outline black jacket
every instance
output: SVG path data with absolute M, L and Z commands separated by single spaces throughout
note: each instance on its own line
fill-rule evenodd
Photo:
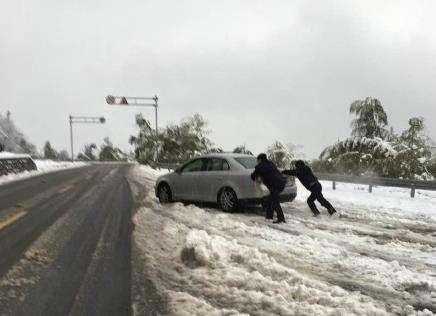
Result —
M 269 160 L 265 160 L 258 164 L 255 168 L 255 171 L 251 175 L 252 180 L 254 180 L 258 177 L 260 177 L 267 188 L 271 191 L 271 189 L 283 189 L 286 183 L 286 179 L 277 168 L 273 162 Z
M 293 170 L 284 170 L 282 173 L 286 175 L 289 175 L 297 177 L 298 179 L 303 185 L 306 189 L 311 190 L 311 189 L 314 185 L 318 183 L 318 179 L 316 177 L 313 173 L 310 167 L 306 165 L 300 166 Z

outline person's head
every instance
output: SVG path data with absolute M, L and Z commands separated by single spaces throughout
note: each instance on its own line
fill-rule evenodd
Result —
M 257 158 L 257 162 L 259 163 L 263 162 L 267 160 L 267 157 L 265 153 L 262 153 L 258 155 Z
M 296 160 L 295 163 L 294 162 L 296 168 L 301 168 L 305 166 L 305 162 L 302 160 Z

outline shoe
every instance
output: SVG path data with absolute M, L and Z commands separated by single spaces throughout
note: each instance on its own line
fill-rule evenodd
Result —
M 331 217 L 334 213 L 338 212 L 334 209 L 334 208 L 330 208 L 329 210 L 328 208 L 328 212 Z
M 276 220 L 272 222 L 275 224 L 286 223 L 286 221 L 284 220 Z
M 312 211 L 312 213 L 314 217 L 318 217 L 320 214 L 320 212 L 318 211 Z

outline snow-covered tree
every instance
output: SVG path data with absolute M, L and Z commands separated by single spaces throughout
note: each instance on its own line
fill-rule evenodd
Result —
M 97 147 L 95 143 L 91 143 L 85 145 L 82 153 L 79 153 L 77 157 L 79 159 L 77 160 L 89 161 L 93 161 L 97 160 L 96 156 L 94 153 L 94 152 L 97 148 Z
M 328 147 L 322 151 L 319 161 L 314 162 L 314 169 L 319 172 L 327 172 L 360 175 L 373 175 L 387 177 L 417 179 L 415 178 L 426 179 L 429 177 L 429 164 L 430 152 L 427 137 L 423 134 L 424 126 L 422 118 L 412 118 L 409 122 L 409 128 L 402 133 L 400 137 L 395 137 L 389 142 L 380 138 L 352 137 Z
M 114 147 L 112 143 L 108 137 L 104 138 L 103 143 L 100 147 L 99 160 L 102 161 L 119 161 L 126 160 L 126 155 L 118 148 Z
M 431 155 L 430 146 L 430 139 L 425 134 L 425 128 L 424 119 L 421 117 L 414 117 L 408 120 L 409 127 L 404 131 L 401 134 L 393 143 L 395 148 L 398 152 L 397 161 L 398 161 L 397 170 L 401 172 L 399 176 L 409 178 L 427 178 L 427 173 L 430 173 L 427 169 Z
M 268 147 L 266 153 L 267 157 L 271 160 L 276 164 L 278 168 L 289 168 L 289 167 L 291 163 L 294 158 L 294 155 L 292 151 L 286 146 L 280 142 L 279 141 L 275 141 L 272 145 Z
M 3 150 L 6 151 L 20 153 L 26 153 L 32 155 L 36 155 L 37 153 L 36 146 L 29 142 L 23 134 L 15 125 L 9 114 L 4 117 L 0 112 L 0 143 L 3 144 Z
M 344 154 L 352 152 L 358 152 L 362 154 L 367 154 L 379 159 L 383 159 L 389 157 L 394 157 L 397 153 L 394 149 L 390 143 L 385 141 L 380 138 L 352 137 L 343 141 L 339 141 L 333 145 L 326 148 L 322 151 L 320 155 L 320 159 L 324 160 L 336 158 Z
M 58 154 L 56 150 L 54 149 L 49 141 L 47 141 L 44 146 L 43 151 L 44 159 L 57 160 L 58 158 Z
M 218 147 L 214 147 L 210 148 L 207 152 L 208 153 L 222 153 L 225 151 L 222 148 Z
M 398 136 L 392 127 L 387 131 L 387 116 L 380 102 L 373 98 L 368 98 L 353 102 L 350 108 L 350 113 L 355 113 L 357 117 L 353 121 L 352 137 L 327 147 L 321 152 L 319 160 L 312 163 L 315 171 L 359 175 L 363 174 L 399 178 L 408 178 L 412 179 L 419 178 L 429 178 L 429 164 L 428 160 L 431 155 L 428 137 L 424 135 L 424 119 L 420 117 L 414 117 L 409 120 L 409 128 Z
M 357 117 L 351 122 L 352 131 L 352 135 L 358 137 L 374 138 L 377 137 L 383 139 L 385 138 L 387 134 L 388 118 L 381 102 L 376 98 L 368 97 L 362 100 L 357 100 L 351 103 L 350 108 L 350 114 L 353 114 Z
M 329 146 L 322 151 L 320 155 L 320 161 L 315 164 L 315 169 L 319 171 L 350 174 L 356 175 L 367 174 L 374 174 L 379 175 L 388 173 L 388 167 L 387 160 L 396 158 L 397 152 L 390 143 L 385 141 L 380 138 L 352 137 L 342 141 L 340 141 L 331 146 Z
M 197 155 L 210 152 L 213 144 L 208 137 L 209 131 L 207 128 L 207 122 L 200 114 L 196 114 L 191 117 L 184 119 L 178 124 L 173 124 L 169 125 L 160 131 L 157 137 L 149 122 L 140 115 L 137 115 L 136 122 L 139 129 L 138 136 L 131 136 L 130 142 L 135 148 L 135 156 L 137 161 L 141 163 L 153 163 L 156 159 L 156 145 L 158 149 L 158 158 L 159 162 L 163 162 L 178 163 L 183 162 Z
M 410 148 L 414 149 L 418 149 L 422 148 L 426 151 L 426 155 L 430 155 L 430 142 L 428 138 L 424 132 L 424 118 L 420 117 L 414 117 L 409 119 L 408 123 L 409 127 L 401 134 L 400 139 L 402 143 Z
M 61 150 L 58 155 L 58 160 L 62 161 L 66 161 L 70 160 L 70 156 L 68 152 L 65 150 Z
M 130 144 L 134 146 L 135 157 L 138 162 L 144 164 L 150 163 L 154 161 L 156 156 L 157 145 L 161 145 L 159 141 L 156 136 L 155 130 L 153 130 L 149 121 L 144 118 L 142 114 L 137 114 L 135 118 L 137 127 L 139 128 L 138 136 L 131 136 L 129 140 Z
M 242 145 L 238 146 L 233 149 L 233 153 L 237 153 L 244 154 L 253 155 L 252 151 L 248 150 L 245 145 Z

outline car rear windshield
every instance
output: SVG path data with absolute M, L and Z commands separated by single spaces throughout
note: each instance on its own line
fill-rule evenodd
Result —
M 234 159 L 244 167 L 247 169 L 254 169 L 257 164 L 257 161 L 255 157 L 235 157 Z

